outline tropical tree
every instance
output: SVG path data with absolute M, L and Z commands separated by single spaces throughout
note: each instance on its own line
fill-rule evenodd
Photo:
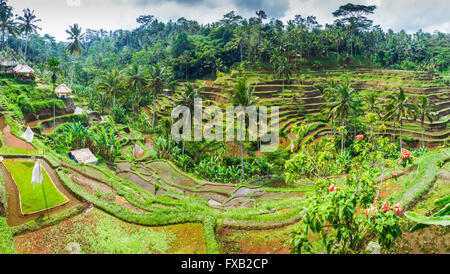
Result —
M 12 7 L 11 7 L 5 4 L 7 3 L 3 1 L 4 2 L 0 2 L 0 27 L 2 34 L 2 51 L 4 51 L 6 35 L 9 34 L 16 38 L 19 33 L 19 29 L 16 22 L 14 20 L 14 16 L 12 12 Z
M 368 110 L 370 114 L 380 114 L 380 109 L 378 105 L 376 93 L 369 93 L 364 99 L 365 102 Z M 372 138 L 373 132 L 373 119 L 369 119 L 370 127 L 370 136 L 369 140 L 373 139 Z
M 46 64 L 47 69 L 52 73 L 52 82 L 54 87 L 57 81 L 57 76 L 58 74 L 62 74 L 62 71 L 60 67 L 61 62 L 62 61 L 56 58 L 53 57 L 49 58 Z
M 146 81 L 146 77 L 145 73 L 140 65 L 136 64 L 134 64 L 126 70 L 124 74 L 126 88 L 130 91 L 132 98 L 132 112 L 134 113 L 135 98 L 143 93 L 143 89 L 145 85 Z
M 156 102 L 158 98 L 158 96 L 162 91 L 167 80 L 168 76 L 168 72 L 166 67 L 159 65 L 161 64 L 156 64 L 151 66 L 150 67 L 149 76 L 148 81 L 149 79 L 149 83 L 147 86 L 147 90 L 151 91 L 152 92 L 154 97 L 153 100 L 153 114 L 152 127 L 154 130 L 156 118 Z
M 32 11 L 28 8 L 23 10 L 23 16 L 18 16 L 17 18 L 21 23 L 20 22 L 20 27 L 21 31 L 25 34 L 26 38 L 25 55 L 25 62 L 27 57 L 28 44 L 30 37 L 32 34 L 37 33 L 37 30 L 41 30 L 42 29 L 35 24 L 43 20 L 37 18 L 35 14 L 34 15 L 34 10 Z
M 114 109 L 116 105 L 116 96 L 121 95 L 123 90 L 124 86 L 122 82 L 122 78 L 118 70 L 117 69 L 113 69 L 113 70 L 107 73 L 102 77 L 101 77 L 97 83 L 97 92 L 101 92 L 108 98 L 111 105 L 112 109 Z
M 425 147 L 424 138 L 424 129 L 425 119 L 427 119 L 431 123 L 433 122 L 432 113 L 435 109 L 436 107 L 434 103 L 425 96 L 422 96 L 418 105 L 416 105 L 416 111 L 418 116 L 420 120 L 422 132 L 421 131 L 422 139 L 422 145 L 423 149 Z
M 322 98 L 324 99 L 325 103 L 321 108 L 321 112 L 331 121 L 331 125 L 333 130 L 333 138 L 335 135 L 335 121 L 337 117 L 335 112 L 331 112 L 332 108 L 330 107 L 329 107 L 331 103 L 335 101 L 337 96 L 337 89 L 339 84 L 334 80 L 330 80 L 327 84 L 325 88 L 323 89 Z
M 177 102 L 177 105 L 185 106 L 185 107 L 189 108 L 190 112 L 193 113 L 194 109 L 195 98 L 201 98 L 200 94 L 194 87 L 191 83 L 187 83 L 184 88 L 182 92 L 180 94 L 180 98 Z M 182 155 L 184 155 L 185 141 L 183 138 L 182 149 Z
M 291 73 L 291 67 L 288 58 L 285 56 L 283 55 L 278 58 L 277 57 L 277 62 L 276 66 L 277 68 L 275 73 L 276 77 L 281 78 L 282 80 L 282 97 L 284 101 L 285 81 L 286 80 L 290 81 L 289 80 L 289 77 Z
M 71 56 L 72 54 L 72 68 L 71 77 L 70 88 L 71 86 L 72 88 L 75 61 L 74 63 L 74 56 L 77 54 L 82 55 L 83 51 L 86 51 L 86 47 L 83 45 L 82 41 L 84 38 L 84 34 L 82 33 L 82 29 L 77 25 L 79 24 L 74 24 L 74 25 L 69 27 L 69 29 L 65 31 L 69 36 L 68 40 L 72 42 L 67 45 L 66 50 Z
M 402 150 L 402 131 L 403 119 L 411 117 L 411 118 L 415 118 L 415 109 L 414 104 L 410 103 L 410 98 L 405 94 L 404 89 L 400 87 L 398 93 L 394 94 L 389 94 L 387 97 L 387 101 L 385 119 L 394 119 L 394 121 L 398 122 L 400 126 L 400 150 Z
M 234 86 L 232 90 L 229 94 L 229 100 L 233 106 L 237 107 L 241 107 L 245 108 L 257 104 L 258 98 L 253 95 L 255 88 L 252 88 L 246 78 L 242 78 Z M 244 166 L 243 141 L 240 142 L 241 154 L 241 168 L 242 180 L 245 176 Z M 241 124 L 241 132 L 244 132 L 245 122 Z
M 335 117 L 341 119 L 341 155 L 343 155 L 344 150 L 344 146 L 345 122 L 356 108 L 357 102 L 357 94 L 355 90 L 351 87 L 349 83 L 342 83 L 337 85 L 336 90 L 336 94 L 334 98 L 332 98 L 327 106 L 329 109 L 329 113 Z

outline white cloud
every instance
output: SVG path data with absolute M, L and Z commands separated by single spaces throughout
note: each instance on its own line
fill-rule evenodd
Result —
M 281 16 L 284 21 L 291 19 L 297 14 L 304 16 L 315 15 L 321 24 L 331 23 L 334 19 L 331 13 L 340 6 L 350 2 L 362 4 L 378 4 L 378 8 L 372 18 L 375 24 L 379 24 L 386 30 L 391 28 L 397 31 L 404 29 L 410 32 L 421 28 L 425 31 L 433 31 L 437 29 L 444 32 L 450 32 L 450 25 L 448 13 L 450 9 L 450 1 L 446 0 L 341 0 L 246 0 L 232 0 L 226 1 L 204 0 L 56 0 L 14 0 L 9 3 L 15 8 L 14 13 L 20 13 L 23 8 L 35 9 L 37 17 L 42 19 L 40 25 L 45 33 L 55 36 L 57 40 L 64 40 L 68 37 L 65 32 L 69 25 L 77 23 L 83 28 L 115 30 L 116 29 L 131 29 L 137 26 L 136 19 L 139 15 L 150 14 L 165 22 L 183 17 L 205 24 L 220 19 L 226 13 L 233 10 L 246 17 L 253 16 L 256 9 L 265 9 L 269 17 Z

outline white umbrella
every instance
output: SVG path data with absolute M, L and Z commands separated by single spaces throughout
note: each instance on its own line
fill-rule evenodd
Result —
M 2 163 L 4 159 L 3 156 L 0 156 L 0 163 Z
M 26 140 L 26 142 L 30 143 L 32 142 L 34 137 L 34 133 L 31 129 L 30 127 L 27 127 L 26 131 L 23 133 L 21 137 Z
M 32 176 L 32 181 L 31 181 L 33 184 L 33 191 L 35 188 L 35 184 L 37 183 L 42 185 L 43 179 L 41 167 L 41 165 L 39 161 L 37 161 L 33 169 Z

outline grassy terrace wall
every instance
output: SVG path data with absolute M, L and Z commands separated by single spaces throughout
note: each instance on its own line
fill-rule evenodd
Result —
M 396 197 L 396 200 L 400 202 L 406 209 L 412 208 L 419 198 L 426 194 L 432 186 L 436 180 L 437 174 L 441 164 L 450 161 L 450 148 L 446 148 L 448 149 L 443 149 L 432 151 L 420 158 L 417 170 L 410 173 L 407 178 L 406 184 L 402 191 L 400 191 Z

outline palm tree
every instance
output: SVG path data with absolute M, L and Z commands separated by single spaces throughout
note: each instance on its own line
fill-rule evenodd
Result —
M 0 2 L 0 27 L 2 34 L 2 51 L 4 51 L 6 34 L 11 34 L 15 39 L 19 33 L 19 29 L 16 22 L 15 23 L 14 18 L 11 7 L 4 4 L 6 2 L 2 2 L 1 4 Z
M 167 71 L 166 67 L 162 66 L 159 64 L 155 64 L 150 67 L 149 79 L 149 83 L 147 87 L 148 90 L 152 91 L 153 95 L 154 95 L 153 102 L 153 113 L 152 128 L 154 129 L 156 118 L 156 102 L 158 98 L 158 96 L 161 92 L 166 82 L 168 72 Z
M 232 90 L 229 94 L 229 100 L 233 106 L 248 107 L 257 103 L 258 97 L 253 96 L 255 88 L 252 88 L 246 78 L 242 78 L 235 85 Z M 244 166 L 243 143 L 241 140 L 240 144 L 241 152 L 241 160 L 242 178 L 244 179 L 245 175 Z M 241 132 L 243 132 L 243 127 L 246 125 L 241 124 Z
M 422 96 L 420 100 L 420 102 L 416 107 L 416 112 L 420 119 L 422 131 L 421 133 L 422 135 L 422 145 L 423 149 L 425 147 L 424 140 L 424 129 L 425 119 L 427 119 L 431 123 L 433 122 L 432 113 L 435 109 L 435 104 L 429 100 L 426 96 Z
M 25 62 L 26 60 L 27 54 L 28 44 L 30 37 L 31 34 L 37 33 L 37 30 L 41 30 L 42 29 L 35 24 L 43 20 L 39 19 L 38 20 L 34 13 L 34 9 L 32 12 L 29 8 L 23 10 L 23 16 L 20 16 L 16 18 L 20 21 L 21 21 L 21 25 L 20 27 L 22 32 L 25 34 L 26 38 L 25 57 Z
M 340 117 L 342 130 L 341 137 L 341 155 L 343 155 L 344 149 L 344 135 L 345 121 L 352 113 L 356 109 L 357 98 L 356 100 L 357 95 L 356 91 L 352 88 L 348 82 L 344 84 L 338 84 L 336 88 L 336 93 L 335 97 L 331 99 L 330 103 L 328 105 L 330 115 L 332 115 L 337 118 Z
M 329 104 L 335 100 L 336 100 L 338 83 L 334 80 L 330 80 L 327 84 L 323 91 L 322 98 L 324 99 L 325 103 L 321 108 L 322 113 L 327 116 L 328 119 L 331 120 L 331 124 L 333 132 L 333 139 L 335 135 L 335 121 L 336 117 L 334 112 L 333 114 L 331 111 L 331 107 L 329 107 Z
M 400 86 L 398 94 L 389 94 L 387 97 L 387 101 L 385 119 L 394 119 L 394 121 L 399 122 L 400 126 L 400 150 L 402 150 L 402 131 L 403 119 L 410 117 L 415 117 L 414 109 L 415 110 L 414 105 L 410 103 L 409 97 L 407 97 L 403 89 Z
M 180 95 L 180 99 L 177 101 L 177 105 L 185 106 L 185 107 L 189 108 L 190 112 L 193 113 L 194 109 L 195 98 L 201 98 L 200 94 L 194 87 L 191 83 L 187 83 L 184 88 L 182 93 Z M 185 141 L 183 137 L 182 150 L 182 155 L 184 155 Z
M 377 103 L 377 98 L 375 93 L 370 93 L 364 98 L 364 102 L 365 100 L 367 106 L 367 110 L 371 113 L 378 114 L 379 116 L 379 107 Z M 373 122 L 371 119 L 370 124 L 370 136 L 369 140 L 373 139 L 372 138 L 373 132 Z
M 109 97 L 110 104 L 112 101 L 112 109 L 115 109 L 116 97 L 122 93 L 123 89 L 124 86 L 122 82 L 122 78 L 118 70 L 117 69 L 113 69 L 113 70 L 107 73 L 102 77 L 99 80 L 97 84 L 97 91 L 99 92 L 103 92 L 105 96 Z
M 61 74 L 62 72 L 61 68 L 58 66 L 62 63 L 61 62 L 59 59 L 53 57 L 49 58 L 46 64 L 47 68 L 52 74 L 52 82 L 54 87 L 57 81 L 57 74 Z
M 74 55 L 78 54 L 82 55 L 83 51 L 86 51 L 86 47 L 83 45 L 82 41 L 84 38 L 84 34 L 82 33 L 82 29 L 77 25 L 79 24 L 73 24 L 75 25 L 69 27 L 69 30 L 66 30 L 66 32 L 69 36 L 68 40 L 72 41 L 67 45 L 66 50 L 71 56 L 72 54 L 72 64 L 73 62 L 72 69 L 70 87 L 72 87 L 74 70 Z
M 282 79 L 282 97 L 284 101 L 285 80 L 285 79 L 289 81 L 289 77 L 291 73 L 291 70 L 289 62 L 287 57 L 283 55 L 276 60 L 278 61 L 276 65 L 277 67 L 275 74 L 276 76 L 277 77 Z
M 136 95 L 139 95 L 143 93 L 143 89 L 145 85 L 146 77 L 146 76 L 142 68 L 137 64 L 133 64 L 129 69 L 125 71 L 124 75 L 127 89 L 132 92 L 132 111 L 134 114 L 134 107 Z

